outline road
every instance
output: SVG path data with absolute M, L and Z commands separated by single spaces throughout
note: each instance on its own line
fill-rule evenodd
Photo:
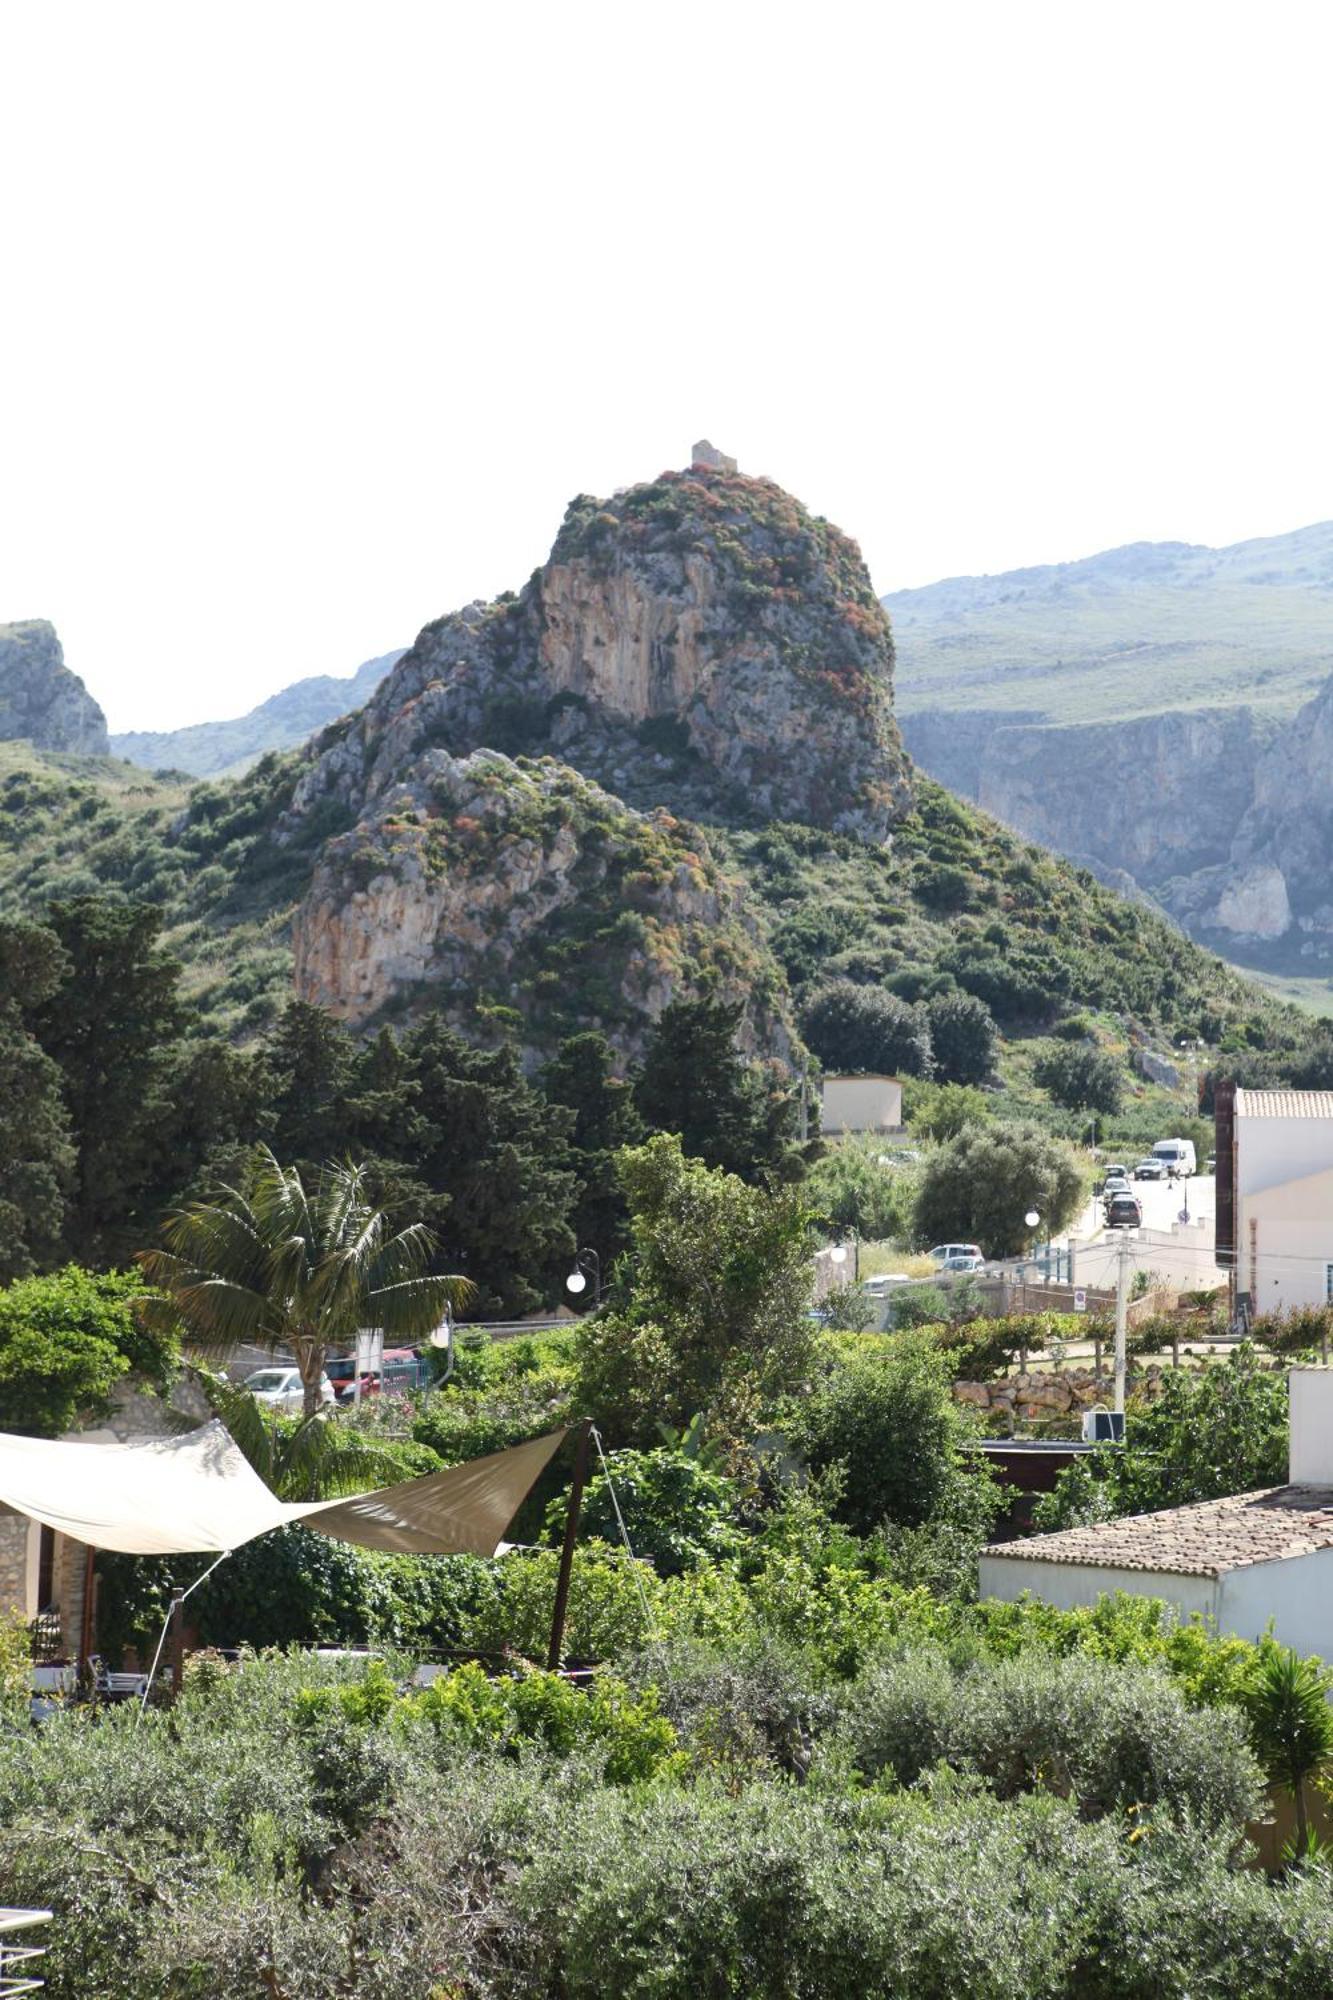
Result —
M 1129 1234 L 1131 1245 L 1131 1269 L 1153 1272 L 1180 1289 L 1210 1289 L 1226 1281 L 1214 1260 L 1215 1181 L 1212 1176 L 1193 1176 L 1186 1182 L 1132 1182 L 1143 1209 L 1143 1227 Z M 1097 1287 L 1114 1284 L 1118 1241 L 1125 1232 L 1103 1228 L 1101 1198 L 1091 1202 L 1069 1232 L 1075 1242 L 1076 1281 Z

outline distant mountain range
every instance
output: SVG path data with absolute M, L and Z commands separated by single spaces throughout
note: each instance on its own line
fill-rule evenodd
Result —
M 897 708 L 907 747 L 924 770 L 1027 836 L 1084 863 L 1107 879 L 1142 887 L 1204 943 L 1253 968 L 1284 974 L 1333 972 L 1333 814 L 1326 774 L 1333 749 L 1333 521 L 1216 550 L 1179 543 L 1131 545 L 1071 563 L 947 581 L 885 597 L 897 643 Z
M 954 578 L 884 597 L 898 645 L 897 704 L 900 717 L 919 711 L 1023 713 L 1024 721 L 1084 723 L 1197 708 L 1244 707 L 1289 715 L 1333 673 L 1333 521 L 1216 550 L 1182 543 L 1137 543 L 1069 563 L 1016 570 L 993 576 Z
M 239 775 L 267 751 L 293 748 L 345 713 L 363 706 L 406 649 L 400 648 L 368 660 L 349 677 L 312 676 L 291 684 L 252 710 L 236 719 L 196 724 L 173 731 L 145 731 L 116 734 L 109 739 L 112 754 L 151 770 L 174 770 L 198 776 Z

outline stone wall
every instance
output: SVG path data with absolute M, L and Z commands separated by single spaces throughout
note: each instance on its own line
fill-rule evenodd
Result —
M 988 1383 L 960 1381 L 953 1383 L 954 1401 L 982 1412 L 993 1411 L 1024 1419 L 1042 1419 L 1084 1411 L 1099 1403 L 1110 1405 L 1114 1392 L 1114 1376 L 1107 1370 L 1098 1375 L 1091 1368 L 1010 1375 Z M 1155 1366 L 1145 1370 L 1131 1370 L 1130 1382 L 1134 1393 L 1151 1397 L 1160 1393 L 1165 1371 Z
M 28 1528 L 27 1518 L 7 1508 L 0 1508 L 0 1613 L 13 1610 L 26 1611 Z

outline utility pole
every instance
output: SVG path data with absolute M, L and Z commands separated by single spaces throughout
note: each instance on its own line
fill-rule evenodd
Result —
M 1122 1230 L 1118 1247 L 1114 1363 L 1114 1410 L 1123 1416 L 1125 1405 L 1127 1311 L 1128 1276 L 1130 1259 L 1130 1245 L 1128 1233 Z

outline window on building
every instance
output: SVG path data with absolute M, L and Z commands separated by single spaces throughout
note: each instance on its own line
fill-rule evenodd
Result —
M 1333 1263 L 1326 1263 L 1326 1301 L 1333 1304 Z

